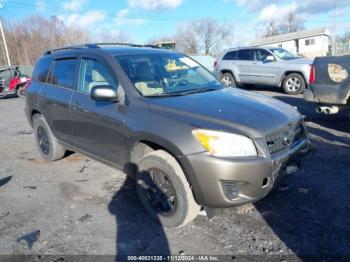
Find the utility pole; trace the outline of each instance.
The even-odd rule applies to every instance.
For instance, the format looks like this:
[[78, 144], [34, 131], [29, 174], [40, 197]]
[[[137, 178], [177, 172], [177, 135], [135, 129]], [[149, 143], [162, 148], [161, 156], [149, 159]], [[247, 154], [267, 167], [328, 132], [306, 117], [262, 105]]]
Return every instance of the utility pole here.
[[332, 50], [332, 54], [334, 57], [337, 53], [336, 46], [336, 31], [337, 15], [337, 0], [335, 0], [335, 11], [334, 18], [333, 33]]
[[11, 66], [11, 63], [8, 50], [7, 44], [3, 28], [1, 18], [0, 19], [0, 29], [3, 40], [4, 47], [6, 55], [8, 66]]
[[[0, 19], [0, 29], [3, 41], [5, 51], [7, 60], [8, 66], [11, 66], [10, 56], [9, 55], [6, 39], [3, 28], [1, 18]], [[0, 9], [2, 9], [6, 6], [5, 5], [4, 1], [1, 1], [0, 4]]]

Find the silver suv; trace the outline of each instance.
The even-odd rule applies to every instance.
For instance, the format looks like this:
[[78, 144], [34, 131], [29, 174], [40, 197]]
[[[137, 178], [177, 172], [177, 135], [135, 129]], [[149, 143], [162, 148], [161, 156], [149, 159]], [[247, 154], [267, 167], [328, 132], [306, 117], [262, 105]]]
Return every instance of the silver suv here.
[[269, 85], [278, 87], [282, 87], [287, 94], [301, 94], [307, 87], [309, 80], [310, 70], [313, 60], [302, 58], [295, 55], [282, 48], [272, 47], [266, 47], [262, 48], [258, 47], [250, 47], [248, 48], [242, 48], [230, 49], [222, 54], [216, 63], [215, 69], [222, 83], [227, 86], [231, 86], [235, 87], [240, 85], [249, 84], [256, 84]]

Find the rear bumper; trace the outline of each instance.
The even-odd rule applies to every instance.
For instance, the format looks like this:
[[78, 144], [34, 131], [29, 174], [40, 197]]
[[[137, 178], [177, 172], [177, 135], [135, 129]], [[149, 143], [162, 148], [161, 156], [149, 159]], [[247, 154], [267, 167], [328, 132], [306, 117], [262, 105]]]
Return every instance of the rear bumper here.
[[315, 102], [314, 94], [313, 93], [311, 89], [306, 89], [303, 94], [305, 100], [311, 102]]
[[320, 85], [312, 85], [307, 89], [304, 91], [303, 95], [305, 100], [311, 102], [327, 105], [346, 105], [347, 103], [348, 94], [350, 90], [339, 85], [324, 85], [318, 84]]
[[201, 206], [216, 208], [221, 208], [235, 206], [256, 201], [266, 196], [290, 171], [292, 165], [294, 170], [298, 169], [304, 156], [310, 151], [309, 142], [306, 138], [293, 148], [282, 153], [269, 158], [260, 157], [248, 159], [225, 159], [213, 157], [206, 153], [195, 154], [186, 157], [188, 164], [185, 168], [187, 172], [193, 172], [190, 177], [196, 177], [195, 181], [190, 181], [197, 201]]

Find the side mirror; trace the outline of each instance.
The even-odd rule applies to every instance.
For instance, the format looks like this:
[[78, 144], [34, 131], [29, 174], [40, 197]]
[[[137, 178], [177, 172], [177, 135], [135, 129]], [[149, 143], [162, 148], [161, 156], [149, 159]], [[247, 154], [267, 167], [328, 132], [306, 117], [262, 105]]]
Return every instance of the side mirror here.
[[275, 58], [271, 55], [270, 55], [266, 57], [265, 60], [267, 62], [271, 62], [275, 61]]
[[107, 85], [103, 85], [99, 86], [96, 86], [92, 88], [91, 93], [91, 98], [96, 101], [107, 101], [114, 102], [118, 101], [118, 96], [116, 91], [115, 88], [112, 87]]

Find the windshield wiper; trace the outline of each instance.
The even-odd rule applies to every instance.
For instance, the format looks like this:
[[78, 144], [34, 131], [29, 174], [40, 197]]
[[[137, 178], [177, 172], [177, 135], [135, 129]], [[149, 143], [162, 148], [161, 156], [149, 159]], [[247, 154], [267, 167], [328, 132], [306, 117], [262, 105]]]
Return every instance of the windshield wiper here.
[[206, 92], [211, 91], [218, 90], [218, 88], [217, 88], [203, 87], [205, 88], [201, 88], [189, 90], [187, 90], [173, 93], [171, 94], [184, 95], [196, 93]]
[[189, 94], [205, 92], [211, 91], [218, 90], [218, 88], [205, 87], [203, 88], [193, 89], [189, 90], [174, 92], [158, 93], [151, 95], [143, 96], [146, 97], [159, 97], [176, 96], [181, 96]]
[[177, 93], [172, 92], [168, 92], [166, 93], [157, 93], [150, 95], [144, 95], [144, 97], [162, 97], [175, 96], [179, 96], [179, 94]]

